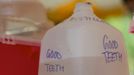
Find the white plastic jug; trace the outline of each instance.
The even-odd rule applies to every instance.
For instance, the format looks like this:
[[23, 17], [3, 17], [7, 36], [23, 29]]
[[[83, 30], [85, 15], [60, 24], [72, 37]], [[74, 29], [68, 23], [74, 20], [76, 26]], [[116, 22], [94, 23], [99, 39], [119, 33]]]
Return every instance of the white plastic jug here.
[[44, 37], [42, 41], [41, 50], [40, 62], [39, 69], [39, 75], [129, 75], [128, 68], [128, 66], [126, 52], [122, 35], [119, 31], [114, 28], [110, 26], [94, 15], [93, 10], [92, 12], [91, 4], [85, 3], [79, 3], [76, 7], [74, 11], [74, 14], [68, 19], [48, 31]]

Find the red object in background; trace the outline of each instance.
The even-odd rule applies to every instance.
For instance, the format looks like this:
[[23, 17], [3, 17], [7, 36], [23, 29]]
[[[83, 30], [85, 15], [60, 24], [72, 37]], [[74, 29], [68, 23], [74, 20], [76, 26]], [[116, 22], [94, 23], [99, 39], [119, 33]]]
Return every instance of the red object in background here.
[[20, 39], [16, 38], [12, 38], [7, 36], [2, 37], [4, 36], [1, 37], [0, 35], [0, 75], [38, 75], [38, 69], [39, 59], [40, 47], [40, 43], [36, 41], [29, 39], [31, 40], [26, 40], [19, 38]]
[[133, 18], [130, 24], [130, 30], [129, 28], [130, 33], [134, 33], [134, 15]]

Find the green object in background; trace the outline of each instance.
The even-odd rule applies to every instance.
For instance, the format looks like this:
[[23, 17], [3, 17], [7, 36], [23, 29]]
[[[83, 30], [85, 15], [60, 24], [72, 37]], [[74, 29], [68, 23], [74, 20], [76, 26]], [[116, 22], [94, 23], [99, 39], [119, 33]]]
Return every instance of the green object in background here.
[[129, 63], [130, 73], [132, 75], [134, 75], [134, 34], [130, 33], [129, 32], [129, 28], [131, 20], [131, 16], [129, 15], [125, 15], [121, 16], [115, 16], [109, 17], [105, 20], [114, 27], [117, 28], [121, 33], [122, 31], [122, 33], [124, 37], [125, 42], [127, 50]]

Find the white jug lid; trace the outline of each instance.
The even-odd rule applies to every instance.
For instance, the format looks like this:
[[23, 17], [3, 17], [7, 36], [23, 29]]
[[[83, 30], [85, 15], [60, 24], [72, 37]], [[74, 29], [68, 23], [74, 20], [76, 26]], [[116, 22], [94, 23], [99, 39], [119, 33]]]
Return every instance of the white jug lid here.
[[90, 2], [86, 2], [84, 3], [79, 3], [77, 4], [75, 9], [74, 12], [83, 11], [83, 10], [87, 10], [93, 13], [92, 4]]

